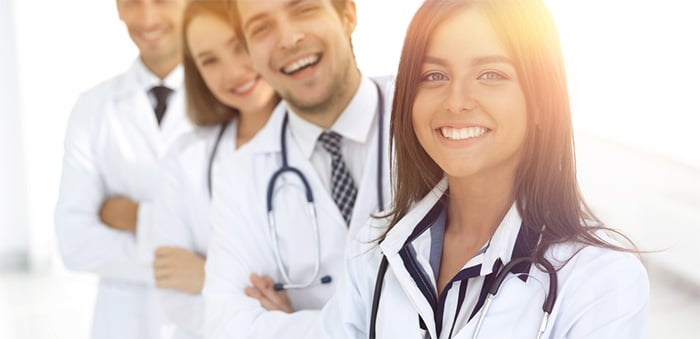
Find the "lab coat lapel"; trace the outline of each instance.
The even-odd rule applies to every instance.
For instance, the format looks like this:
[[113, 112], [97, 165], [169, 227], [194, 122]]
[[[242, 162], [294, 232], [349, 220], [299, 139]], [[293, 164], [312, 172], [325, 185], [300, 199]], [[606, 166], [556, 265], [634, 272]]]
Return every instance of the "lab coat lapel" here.
[[[168, 150], [169, 145], [173, 145], [177, 138], [178, 138], [189, 131], [193, 130], [193, 126], [186, 115], [183, 91], [176, 91], [173, 96], [169, 101], [168, 108], [161, 122], [158, 132], [160, 135], [160, 142], [158, 145], [158, 151], [160, 155], [164, 155]], [[155, 121], [155, 118], [151, 120]]]
[[386, 257], [389, 263], [390, 270], [395, 276], [400, 285], [411, 301], [419, 315], [426, 325], [431, 338], [437, 338], [435, 319], [433, 309], [430, 303], [426, 298], [408, 271], [404, 262], [399, 253], [419, 223], [438, 202], [447, 188], [447, 182], [444, 178], [425, 198], [416, 204], [409, 214], [404, 217], [387, 235], [380, 245], [381, 250]]
[[333, 220], [333, 224], [346, 225], [345, 221], [337, 206], [332, 198], [330, 193], [325, 189], [315, 169], [310, 161], [303, 154], [289, 133], [287, 135], [287, 147], [289, 166], [298, 168], [306, 177], [313, 191], [313, 195], [316, 205], [317, 210], [322, 210], [328, 213]]
[[142, 139], [147, 141], [148, 150], [138, 150], [141, 152], [151, 152], [156, 158], [160, 153], [160, 146], [162, 142], [161, 132], [154, 114], [153, 108], [145, 91], [140, 90], [141, 87], [137, 80], [136, 70], [132, 67], [125, 80], [123, 91], [119, 97], [120, 98], [116, 103], [116, 109], [118, 114], [124, 116], [124, 119], [119, 119], [126, 122], [133, 131], [128, 134], [140, 134]]

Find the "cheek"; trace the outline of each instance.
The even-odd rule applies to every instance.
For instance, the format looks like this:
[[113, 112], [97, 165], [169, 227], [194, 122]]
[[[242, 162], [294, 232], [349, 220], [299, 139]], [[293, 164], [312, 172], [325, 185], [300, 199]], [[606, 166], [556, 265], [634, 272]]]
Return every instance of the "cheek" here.
[[221, 71], [220, 73], [217, 68], [212, 68], [210, 67], [203, 71], [199, 71], [206, 85], [210, 90], [211, 92], [216, 93], [220, 93], [222, 85], [221, 86], [222, 80], [221, 82], [222, 75]]

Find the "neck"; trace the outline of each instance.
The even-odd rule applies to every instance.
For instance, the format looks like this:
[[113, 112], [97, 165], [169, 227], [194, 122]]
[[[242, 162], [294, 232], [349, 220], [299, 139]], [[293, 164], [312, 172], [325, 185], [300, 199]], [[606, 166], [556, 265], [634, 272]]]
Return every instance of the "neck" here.
[[330, 129], [338, 118], [346, 109], [358, 91], [361, 79], [361, 75], [358, 69], [355, 67], [341, 77], [339, 83], [338, 90], [329, 92], [329, 97], [324, 103], [311, 107], [297, 107], [288, 102], [291, 109], [302, 118], [326, 130]]
[[515, 200], [514, 188], [515, 174], [504, 176], [497, 173], [489, 173], [476, 178], [448, 178], [449, 186], [448, 219], [446, 231], [452, 234], [468, 235], [468, 239], [475, 246], [480, 246], [487, 242], [492, 236]]
[[280, 100], [270, 100], [268, 104], [264, 107], [258, 110], [244, 111], [240, 111], [238, 118], [237, 124], [236, 147], [237, 148], [241, 147], [252, 139], [260, 129], [262, 129], [267, 122], [274, 108], [279, 101]]
[[152, 61], [154, 60], [145, 60], [141, 55], [141, 60], [147, 69], [161, 80], [164, 80], [181, 62], [181, 58], [179, 54], [178, 55], [164, 60]]

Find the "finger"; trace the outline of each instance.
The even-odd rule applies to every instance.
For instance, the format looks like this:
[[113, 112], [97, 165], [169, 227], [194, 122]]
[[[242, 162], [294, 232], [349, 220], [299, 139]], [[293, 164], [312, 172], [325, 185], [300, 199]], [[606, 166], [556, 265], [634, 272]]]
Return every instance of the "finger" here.
[[158, 257], [156, 258], [155, 258], [152, 265], [154, 269], [163, 269], [172, 266], [170, 258]]
[[[251, 282], [254, 287], [262, 291], [269, 288], [268, 286], [268, 279], [266, 279], [256, 274], [251, 274], [250, 279]], [[270, 282], [272, 280], [270, 279], [269, 279]], [[272, 286], [271, 284], [270, 287]]]
[[264, 298], [263, 294], [256, 288], [251, 286], [247, 286], [244, 290], [244, 291], [247, 296], [257, 300], [260, 301]]
[[164, 246], [160, 246], [162, 247], [158, 247], [155, 251], [155, 255], [158, 256], [166, 256], [172, 253], [175, 248], [174, 247]]
[[160, 267], [153, 270], [153, 273], [156, 278], [162, 278], [172, 276], [176, 276], [176, 271], [170, 267]]

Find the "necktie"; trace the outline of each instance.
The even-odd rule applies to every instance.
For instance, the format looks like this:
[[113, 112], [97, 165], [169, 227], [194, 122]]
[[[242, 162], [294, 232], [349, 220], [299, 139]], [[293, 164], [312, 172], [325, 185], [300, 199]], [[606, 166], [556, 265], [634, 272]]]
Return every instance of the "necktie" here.
[[340, 135], [334, 132], [323, 132], [318, 140], [323, 148], [331, 155], [332, 161], [332, 171], [331, 175], [332, 189], [332, 197], [346, 222], [349, 225], [357, 193], [357, 189], [342, 157], [340, 149], [342, 138]]
[[154, 109], [157, 121], [158, 121], [159, 126], [162, 119], [167, 108], [167, 103], [168, 97], [172, 94], [173, 90], [167, 87], [163, 86], [153, 86], [150, 91], [156, 99], [156, 105]]

